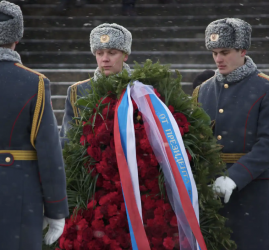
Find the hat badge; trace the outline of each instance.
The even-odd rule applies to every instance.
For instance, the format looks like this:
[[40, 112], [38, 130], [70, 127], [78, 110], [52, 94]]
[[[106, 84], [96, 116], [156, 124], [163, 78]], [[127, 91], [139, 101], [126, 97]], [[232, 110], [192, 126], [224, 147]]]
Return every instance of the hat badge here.
[[100, 38], [101, 43], [108, 43], [110, 39], [111, 38], [107, 35], [102, 35]]
[[210, 40], [214, 42], [218, 41], [219, 37], [219, 34], [212, 34], [211, 33]]

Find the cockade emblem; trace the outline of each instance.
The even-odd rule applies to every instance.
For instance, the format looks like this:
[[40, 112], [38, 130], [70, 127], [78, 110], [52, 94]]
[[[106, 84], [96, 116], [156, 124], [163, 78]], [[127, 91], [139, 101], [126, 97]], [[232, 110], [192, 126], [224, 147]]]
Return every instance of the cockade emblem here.
[[105, 43], [109, 42], [110, 38], [108, 35], [102, 35], [100, 38], [101, 43]]
[[211, 34], [210, 38], [211, 42], [212, 40], [213, 42], [218, 41], [219, 37], [219, 35], [217, 34]]

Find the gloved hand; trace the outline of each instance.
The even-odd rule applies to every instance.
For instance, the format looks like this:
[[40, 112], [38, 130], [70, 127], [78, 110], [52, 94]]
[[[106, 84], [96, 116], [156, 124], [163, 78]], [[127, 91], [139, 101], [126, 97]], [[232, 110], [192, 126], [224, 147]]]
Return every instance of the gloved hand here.
[[65, 219], [51, 219], [44, 216], [43, 223], [43, 231], [49, 224], [49, 229], [44, 238], [44, 241], [46, 245], [50, 245], [54, 243], [62, 234], [64, 229], [65, 223]]
[[224, 203], [228, 203], [228, 202], [233, 191], [236, 187], [236, 185], [234, 181], [230, 178], [225, 176], [220, 176], [222, 177], [218, 177], [213, 184], [213, 189], [214, 193], [220, 197], [224, 197]]

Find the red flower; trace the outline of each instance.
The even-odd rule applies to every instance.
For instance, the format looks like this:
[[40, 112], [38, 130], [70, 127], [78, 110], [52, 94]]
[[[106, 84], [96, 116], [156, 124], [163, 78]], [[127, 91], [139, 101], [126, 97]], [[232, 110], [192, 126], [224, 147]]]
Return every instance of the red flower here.
[[104, 224], [103, 220], [94, 220], [92, 223], [92, 225], [93, 229], [98, 230], [100, 230], [104, 229]]
[[73, 248], [73, 241], [72, 241], [68, 239], [67, 238], [64, 242], [64, 244], [62, 248], [68, 250], [72, 250]]
[[86, 139], [84, 135], [82, 135], [80, 139], [80, 144], [84, 146], [85, 144]]
[[99, 161], [101, 160], [101, 157], [102, 153], [100, 148], [99, 147], [95, 147], [89, 146], [87, 149], [88, 156], [89, 154], [94, 160]]
[[158, 98], [159, 97], [160, 99], [161, 95], [158, 93], [157, 89], [154, 88], [154, 91]]
[[85, 123], [87, 122], [83, 122], [83, 134], [86, 136], [91, 133], [92, 133], [92, 126], [88, 124]]
[[117, 206], [115, 205], [108, 205], [108, 207], [107, 212], [109, 217], [111, 217], [118, 214]]
[[156, 247], [160, 247], [158, 246], [162, 245], [163, 241], [162, 238], [158, 238], [152, 237], [151, 243], [152, 241], [152, 244]]
[[178, 226], [177, 223], [177, 219], [175, 215], [174, 215], [170, 221], [170, 225], [173, 227], [177, 227]]
[[82, 230], [88, 226], [88, 222], [84, 219], [83, 219], [76, 224], [76, 228], [78, 231]]
[[113, 99], [109, 96], [108, 96], [104, 98], [102, 98], [99, 100], [99, 104], [101, 101], [102, 104], [106, 104], [110, 103]]
[[96, 206], [97, 203], [96, 200], [92, 200], [88, 203], [87, 208], [90, 209]]
[[173, 250], [174, 246], [175, 246], [175, 242], [173, 241], [172, 237], [166, 237], [163, 242], [163, 245], [166, 249]]
[[144, 194], [141, 198], [141, 199], [143, 203], [144, 208], [147, 210], [154, 208], [155, 208], [155, 201], [150, 198], [152, 197], [145, 195]]
[[93, 230], [89, 227], [88, 227], [82, 231], [79, 231], [78, 233], [77, 240], [80, 242], [84, 241], [88, 241], [92, 240], [93, 236]]
[[193, 160], [192, 159], [192, 156], [190, 154], [188, 150], [186, 150], [189, 161]]
[[171, 105], [169, 105], [168, 108], [173, 115], [174, 112], [174, 107]]
[[108, 194], [103, 196], [103, 197], [100, 198], [99, 203], [101, 206], [110, 202], [111, 204], [116, 201], [118, 194], [117, 192], [112, 192]]

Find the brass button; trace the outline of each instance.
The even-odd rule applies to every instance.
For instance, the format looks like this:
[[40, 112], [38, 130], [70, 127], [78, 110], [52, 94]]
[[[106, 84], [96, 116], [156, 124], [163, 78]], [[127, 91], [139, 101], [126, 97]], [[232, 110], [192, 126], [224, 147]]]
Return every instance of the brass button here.
[[219, 113], [223, 113], [225, 111], [223, 109], [219, 109]]
[[228, 84], [224, 84], [224, 88], [227, 88], [225, 89], [229, 88], [229, 85]]
[[6, 157], [5, 160], [7, 163], [11, 161], [11, 158], [10, 157]]
[[222, 138], [221, 134], [220, 136], [219, 134], [217, 137], [218, 140], [221, 140]]

